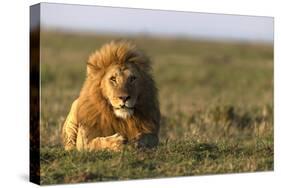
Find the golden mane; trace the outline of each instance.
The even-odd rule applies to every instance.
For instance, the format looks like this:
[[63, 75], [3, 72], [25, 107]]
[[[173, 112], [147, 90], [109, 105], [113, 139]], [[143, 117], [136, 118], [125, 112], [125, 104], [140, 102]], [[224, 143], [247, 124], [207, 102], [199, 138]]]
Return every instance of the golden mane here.
[[[100, 50], [90, 55], [87, 65], [87, 77], [80, 94], [77, 109], [77, 119], [79, 123], [88, 130], [94, 130], [94, 136], [101, 137], [109, 136], [118, 133], [129, 140], [136, 138], [140, 134], [158, 134], [159, 128], [160, 115], [156, 88], [150, 72], [151, 70], [149, 58], [148, 58], [132, 44], [127, 42], [122, 41], [120, 42], [112, 42], [103, 46]], [[132, 117], [127, 119], [121, 119], [115, 116], [111, 106], [103, 95], [101, 91], [102, 86], [101, 81], [109, 66], [114, 63], [124, 64], [125, 63], [132, 63], [136, 64], [145, 80], [145, 85], [140, 86], [142, 91], [139, 101], [139, 105]]]

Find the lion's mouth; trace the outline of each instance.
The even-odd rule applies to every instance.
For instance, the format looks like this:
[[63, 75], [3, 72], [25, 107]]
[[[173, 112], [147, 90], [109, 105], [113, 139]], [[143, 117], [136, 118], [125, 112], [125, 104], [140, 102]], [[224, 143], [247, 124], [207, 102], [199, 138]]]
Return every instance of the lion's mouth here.
[[133, 115], [135, 110], [134, 109], [136, 108], [132, 107], [129, 107], [124, 105], [119, 107], [114, 108], [114, 112], [116, 116], [121, 118], [125, 119]]

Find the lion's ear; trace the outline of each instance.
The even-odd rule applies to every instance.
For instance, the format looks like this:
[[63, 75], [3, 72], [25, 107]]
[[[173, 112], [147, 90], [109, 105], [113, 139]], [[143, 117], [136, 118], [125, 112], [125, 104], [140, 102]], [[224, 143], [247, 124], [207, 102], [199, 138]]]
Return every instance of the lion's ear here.
[[99, 71], [99, 68], [92, 64], [93, 63], [88, 62], [87, 65], [87, 76], [93, 75]]

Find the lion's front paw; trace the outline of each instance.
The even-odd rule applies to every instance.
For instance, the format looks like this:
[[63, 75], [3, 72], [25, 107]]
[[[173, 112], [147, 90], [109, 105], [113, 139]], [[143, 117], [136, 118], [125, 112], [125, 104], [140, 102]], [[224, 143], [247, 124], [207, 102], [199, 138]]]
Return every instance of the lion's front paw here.
[[125, 138], [121, 135], [117, 133], [111, 136], [105, 137], [103, 141], [104, 147], [104, 148], [109, 149], [114, 151], [118, 151], [122, 150], [123, 147], [125, 142]]
[[138, 134], [134, 140], [134, 146], [138, 148], [152, 148], [157, 146], [159, 141], [158, 136], [153, 134], [139, 134], [139, 136]]

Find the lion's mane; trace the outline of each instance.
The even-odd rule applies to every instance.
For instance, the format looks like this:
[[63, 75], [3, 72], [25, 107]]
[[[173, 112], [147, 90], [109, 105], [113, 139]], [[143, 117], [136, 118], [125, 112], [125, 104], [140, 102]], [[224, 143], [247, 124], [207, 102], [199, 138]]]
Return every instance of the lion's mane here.
[[[80, 126], [84, 127], [89, 132], [85, 133], [91, 137], [103, 137], [118, 133], [130, 141], [141, 134], [151, 134], [158, 135], [159, 129], [160, 114], [156, 87], [152, 78], [150, 62], [149, 58], [146, 56], [131, 43], [123, 41], [118, 42], [112, 42], [105, 45], [99, 50], [90, 55], [87, 65], [87, 76], [79, 97], [77, 105], [77, 120]], [[140, 96], [138, 99], [138, 104], [132, 117], [126, 119], [118, 118], [114, 113], [111, 106], [108, 102], [105, 96], [103, 96], [101, 89], [103, 86], [101, 81], [106, 72], [107, 68], [113, 63], [117, 63], [121, 65], [125, 63], [134, 63], [137, 67], [142, 76], [143, 84], [139, 85], [141, 92]]]

